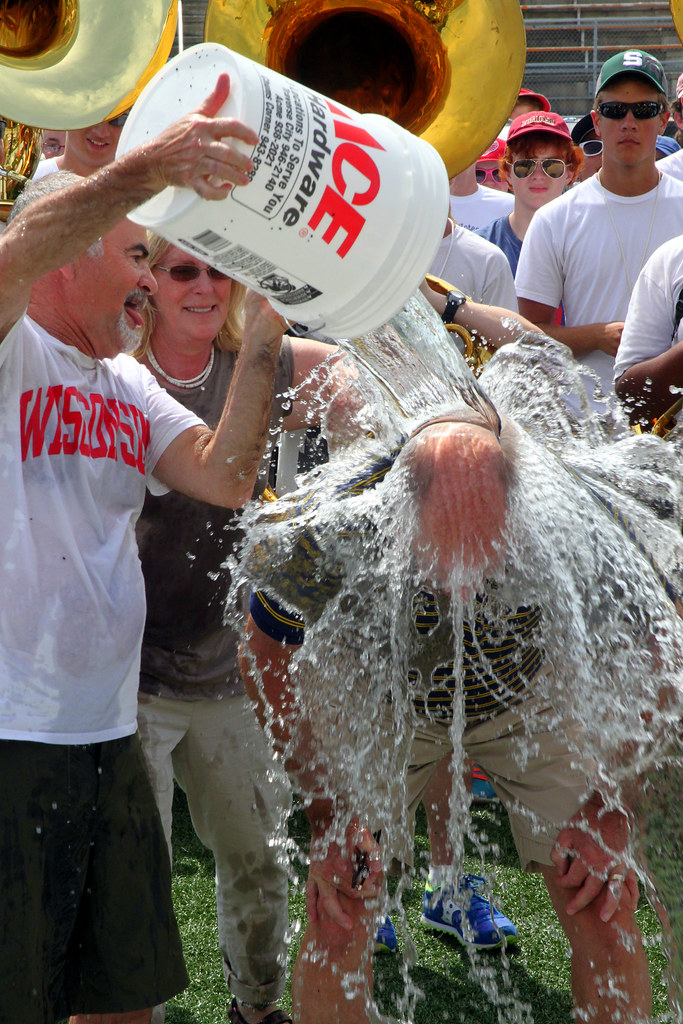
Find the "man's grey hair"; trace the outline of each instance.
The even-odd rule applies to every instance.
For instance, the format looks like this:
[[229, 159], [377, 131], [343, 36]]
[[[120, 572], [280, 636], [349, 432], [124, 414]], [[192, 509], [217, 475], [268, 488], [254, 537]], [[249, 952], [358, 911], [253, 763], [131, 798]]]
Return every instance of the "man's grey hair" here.
[[[8, 219], [8, 223], [21, 213], [24, 209], [37, 200], [46, 196], [83, 181], [82, 177], [68, 170], [59, 170], [45, 176], [37, 181], [31, 181], [27, 184], [14, 202]], [[86, 250], [88, 255], [94, 258], [102, 256], [104, 251], [100, 238]]]
[[17, 198], [14, 202], [8, 219], [8, 223], [21, 213], [31, 203], [45, 196], [82, 181], [82, 177], [70, 171], [63, 170], [51, 173], [36, 181], [29, 181]]

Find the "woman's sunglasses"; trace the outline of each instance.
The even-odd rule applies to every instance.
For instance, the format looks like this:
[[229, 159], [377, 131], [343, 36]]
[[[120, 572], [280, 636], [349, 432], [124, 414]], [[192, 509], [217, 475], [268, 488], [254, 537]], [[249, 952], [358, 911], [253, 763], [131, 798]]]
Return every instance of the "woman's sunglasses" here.
[[602, 139], [593, 139], [579, 143], [580, 146], [585, 156], [590, 157], [601, 155], [603, 148]]
[[563, 175], [566, 169], [566, 163], [558, 158], [533, 159], [529, 158], [516, 160], [511, 166], [513, 173], [517, 178], [524, 179], [533, 174], [537, 166], [540, 165], [545, 175], [553, 179], [558, 179]]
[[173, 281], [180, 282], [187, 282], [195, 280], [205, 271], [212, 280], [225, 280], [230, 276], [222, 272], [211, 266], [207, 267], [200, 267], [190, 264], [181, 264], [168, 268], [158, 265], [152, 269], [164, 271], [168, 273]]
[[606, 101], [598, 104], [598, 111], [605, 119], [620, 120], [625, 118], [630, 109], [635, 119], [640, 120], [651, 119], [664, 112], [665, 106], [662, 102], [654, 101], [642, 101], [630, 103], [617, 101]]
[[502, 183], [504, 179], [499, 168], [489, 169], [476, 167], [476, 180], [478, 184], [484, 184], [489, 176], [497, 183]]

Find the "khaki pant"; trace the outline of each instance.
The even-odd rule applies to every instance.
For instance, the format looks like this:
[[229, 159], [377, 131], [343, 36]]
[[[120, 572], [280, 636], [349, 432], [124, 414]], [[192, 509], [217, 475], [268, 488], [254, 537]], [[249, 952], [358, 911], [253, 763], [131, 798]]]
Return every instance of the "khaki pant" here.
[[[464, 752], [485, 771], [509, 814], [512, 832], [522, 867], [532, 871], [536, 864], [551, 864], [550, 855], [558, 832], [590, 794], [585, 767], [579, 764], [579, 758], [554, 720], [552, 729], [549, 728], [550, 709], [534, 698], [483, 722], [467, 724], [463, 737]], [[432, 721], [417, 714], [405, 784], [396, 788], [394, 823], [383, 845], [387, 853], [385, 862], [412, 866], [414, 816], [438, 762], [453, 750], [448, 722]], [[391, 731], [388, 726], [384, 734], [390, 743]]]
[[216, 862], [216, 891], [219, 937], [228, 987], [233, 994], [249, 1005], [263, 1005], [277, 1001], [285, 986], [286, 950], [285, 936], [288, 925], [288, 878], [285, 843], [291, 799], [288, 781], [274, 760], [246, 696], [193, 702], [139, 694], [139, 730], [166, 836], [170, 848], [174, 775], [186, 794], [194, 828], [202, 842], [212, 851]]

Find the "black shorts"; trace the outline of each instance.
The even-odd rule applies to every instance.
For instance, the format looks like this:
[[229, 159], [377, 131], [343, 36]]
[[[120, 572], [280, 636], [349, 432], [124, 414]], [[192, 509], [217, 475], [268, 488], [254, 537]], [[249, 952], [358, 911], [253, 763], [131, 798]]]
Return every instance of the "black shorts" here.
[[137, 736], [85, 746], [69, 746], [0, 740], [0, 979], [0, 1021], [45, 1024], [76, 1013], [111, 1013], [145, 1009], [167, 1000], [187, 985], [180, 938], [172, 907], [168, 851]]

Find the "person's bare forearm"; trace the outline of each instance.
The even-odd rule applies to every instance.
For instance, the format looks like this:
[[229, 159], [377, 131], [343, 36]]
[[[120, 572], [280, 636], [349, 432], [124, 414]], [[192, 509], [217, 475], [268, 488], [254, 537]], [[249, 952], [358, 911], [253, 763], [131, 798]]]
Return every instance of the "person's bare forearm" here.
[[493, 348], [498, 348], [505, 344], [517, 341], [522, 333], [529, 332], [543, 333], [539, 327], [520, 315], [502, 307], [490, 306], [468, 300], [460, 306], [455, 315], [454, 322], [481, 337]]
[[616, 393], [626, 407], [631, 423], [648, 426], [671, 407], [679, 395], [671, 392], [671, 387], [683, 389], [683, 344], [678, 344], [658, 356], [636, 364], [623, 373], [615, 385]]
[[202, 485], [209, 488], [204, 495], [204, 499], [228, 507], [241, 507], [252, 495], [268, 438], [275, 378], [284, 324], [273, 312], [270, 322], [245, 326], [242, 345], [219, 424], [202, 453]]
[[71, 262], [133, 209], [169, 185], [192, 188], [205, 199], [221, 199], [232, 185], [245, 185], [252, 162], [230, 140], [254, 143], [258, 138], [245, 124], [215, 116], [229, 95], [229, 78], [221, 74], [214, 91], [195, 112], [186, 116], [141, 147], [120, 158], [91, 177], [36, 200], [14, 219], [0, 238], [0, 332], [3, 336], [27, 306], [32, 284], [42, 276]]

